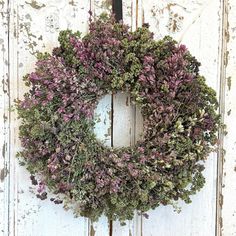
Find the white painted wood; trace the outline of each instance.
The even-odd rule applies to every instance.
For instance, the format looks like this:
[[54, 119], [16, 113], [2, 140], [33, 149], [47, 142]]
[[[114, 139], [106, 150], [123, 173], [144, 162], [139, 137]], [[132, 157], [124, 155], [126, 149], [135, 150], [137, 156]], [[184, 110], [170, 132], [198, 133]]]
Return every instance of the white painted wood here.
[[[132, 103], [130, 99], [130, 95], [126, 93], [118, 93], [114, 95], [113, 102], [113, 143], [114, 147], [131, 146], [135, 144], [136, 139], [135, 135], [136, 131], [136, 125], [142, 125], [136, 122], [136, 108]], [[127, 221], [125, 226], [121, 226], [119, 221], [113, 221], [113, 236], [127, 236], [131, 235], [135, 236], [141, 235], [141, 217], [136, 214], [133, 220]], [[140, 120], [140, 118], [137, 119]]]
[[[108, 94], [102, 98], [99, 102], [95, 111], [95, 115], [97, 122], [95, 126], [95, 130], [94, 131], [98, 139], [104, 142], [105, 145], [110, 146], [111, 146], [112, 139], [111, 134], [112, 130], [111, 123], [112, 110], [111, 112], [112, 105], [111, 103], [112, 101], [111, 96], [112, 95]], [[109, 224], [108, 220], [105, 216], [101, 216], [98, 222], [90, 222], [89, 225], [89, 235], [92, 236], [108, 236], [109, 234]]]
[[[97, 113], [100, 117], [102, 121], [98, 123], [95, 128], [95, 132], [97, 136], [99, 139], [104, 141], [107, 146], [111, 146], [111, 138], [112, 140], [111, 133], [111, 110], [112, 106], [111, 103], [112, 99], [111, 95], [106, 95], [100, 102], [98, 105], [97, 109]], [[109, 234], [109, 223], [107, 218], [103, 215], [102, 215], [97, 222], [93, 222], [89, 221], [89, 236], [108, 236]], [[104, 12], [109, 13], [111, 10], [111, 4], [109, 1], [91, 0], [90, 1], [90, 10], [92, 11], [93, 17], [97, 17], [102, 13]]]
[[108, 0], [91, 0], [91, 8], [93, 15], [93, 16], [97, 17], [101, 14], [103, 13], [107, 13], [108, 14], [112, 12], [112, 1]]
[[[11, 0], [10, 3], [11, 10], [10, 27], [10, 84], [11, 105], [15, 98], [22, 96], [25, 90], [22, 80], [22, 76], [28, 72], [33, 70], [35, 59], [34, 55], [37, 50], [49, 51], [57, 45], [57, 39], [59, 30], [70, 28], [75, 30], [79, 29], [85, 33], [88, 28], [88, 13], [90, 5], [88, 1], [60, 1], [56, 0], [48, 1], [25, 1], [21, 0], [15, 1]], [[8, 235], [12, 235], [27, 236], [68, 235], [68, 231], [71, 235], [88, 236], [88, 220], [85, 218], [74, 218], [72, 211], [66, 212], [61, 205], [55, 205], [49, 199], [53, 195], [49, 194], [48, 199], [44, 201], [38, 200], [34, 194], [37, 190], [31, 186], [29, 174], [24, 167], [20, 167], [15, 156], [20, 147], [20, 144], [17, 138], [18, 126], [18, 122], [16, 119], [16, 115], [13, 111], [11, 114], [11, 135], [10, 139], [11, 143], [10, 156], [10, 189], [11, 193], [10, 200], [10, 212], [8, 225], [10, 231]]]
[[113, 97], [113, 146], [116, 147], [130, 146], [134, 145], [135, 140], [134, 133], [134, 129], [135, 109], [131, 102], [129, 94], [125, 93], [115, 93]]
[[[201, 0], [183, 1], [163, 1], [158, 3], [153, 0], [148, 0], [144, 5], [144, 20], [150, 24], [150, 29], [155, 32], [155, 37], [158, 38], [168, 34], [187, 45], [192, 54], [196, 56], [198, 60], [202, 62], [201, 72], [207, 79], [207, 83], [219, 92], [219, 81], [218, 69], [220, 65], [219, 56], [220, 53], [218, 48], [220, 35], [221, 10], [219, 1], [205, 1]], [[146, 236], [180, 236], [184, 235], [201, 236], [211, 236], [215, 235], [216, 193], [216, 175], [217, 161], [216, 154], [211, 154], [205, 165], [206, 167], [204, 174], [206, 181], [205, 187], [196, 195], [192, 197], [192, 204], [188, 205], [178, 202], [182, 209], [180, 214], [173, 212], [173, 208], [169, 206], [166, 207], [162, 206], [153, 211], [149, 211], [149, 219], [143, 219], [143, 234]]]
[[8, 56], [8, 6], [7, 2], [0, 2], [0, 63], [0, 77], [1, 81], [0, 86], [0, 235], [8, 235], [8, 221], [9, 213], [8, 209], [9, 201], [9, 187], [8, 189], [9, 181], [9, 176], [8, 171], [9, 167], [8, 162], [9, 164], [9, 110], [8, 112], [9, 106], [9, 78], [8, 63], [9, 65]]
[[225, 34], [225, 38], [227, 45], [224, 54], [224, 65], [225, 73], [224, 82], [226, 86], [225, 91], [226, 91], [225, 98], [225, 123], [227, 127], [227, 134], [224, 139], [224, 145], [225, 153], [223, 167], [223, 181], [221, 201], [222, 212], [221, 227], [223, 236], [236, 236], [236, 203], [235, 199], [236, 193], [236, 157], [235, 153], [236, 149], [236, 101], [235, 97], [236, 91], [236, 27], [236, 18], [235, 14], [236, 8], [236, 1], [230, 0], [225, 2], [226, 6], [225, 16], [226, 20], [226, 26], [224, 30]]
[[[74, 218], [71, 211], [66, 212], [63, 208], [50, 202], [49, 198], [44, 201], [38, 200], [32, 192], [36, 191], [31, 185], [28, 172], [20, 166], [14, 156], [21, 146], [17, 138], [19, 124], [13, 111], [10, 116], [8, 109], [15, 98], [22, 97], [25, 90], [22, 80], [22, 76], [33, 69], [35, 60], [34, 54], [39, 50], [47, 51], [56, 46], [59, 30], [69, 28], [75, 30], [79, 29], [85, 34], [88, 29], [88, 10], [91, 9], [95, 15], [111, 10], [111, 1], [93, 0], [36, 0], [10, 0], [0, 2], [0, 76], [3, 81], [0, 85], [0, 146], [3, 156], [0, 161], [0, 235], [39, 236], [57, 235], [100, 236], [109, 236], [109, 227], [107, 219], [103, 216], [99, 221], [92, 224], [85, 218]], [[151, 24], [149, 29], [155, 33], [155, 38], [160, 38], [167, 34], [171, 35], [178, 41], [187, 45], [190, 50], [202, 63], [201, 72], [207, 79], [208, 84], [219, 92], [224, 95], [222, 78], [222, 74], [220, 70], [222, 42], [227, 35], [221, 36], [222, 7], [221, 3], [227, 3], [229, 14], [229, 34], [228, 51], [222, 53], [226, 55], [225, 62], [225, 76], [228, 87], [226, 88], [225, 107], [226, 112], [225, 121], [228, 127], [228, 134], [225, 138], [224, 147], [226, 151], [225, 161], [223, 169], [224, 173], [221, 202], [222, 208], [222, 235], [227, 236], [236, 235], [236, 207], [234, 198], [236, 194], [235, 175], [236, 160], [234, 156], [236, 138], [234, 123], [236, 108], [234, 96], [236, 88], [235, 79], [236, 56], [235, 39], [235, 15], [236, 5], [234, 0], [217, 1], [213, 0], [169, 0], [165, 1], [145, 0], [128, 0], [123, 2], [123, 19], [134, 30], [144, 22]], [[205, 171], [206, 185], [197, 195], [192, 197], [193, 203], [189, 205], [179, 203], [183, 210], [180, 214], [174, 213], [172, 207], [160, 207], [154, 211], [150, 211], [148, 220], [136, 214], [134, 220], [127, 222], [127, 226], [121, 227], [117, 221], [113, 223], [112, 236], [191, 236], [211, 236], [215, 235], [217, 159], [215, 154], [211, 154], [207, 162]], [[107, 95], [100, 102], [96, 110], [100, 120], [94, 129], [98, 138], [104, 140], [107, 146], [111, 144], [111, 129], [113, 128], [113, 142], [114, 146], [124, 146], [134, 144], [142, 130], [142, 119], [138, 109], [131, 105], [127, 94], [116, 94], [114, 98], [114, 114], [113, 127], [111, 125], [111, 96]], [[6, 17], [9, 3], [10, 18]], [[9, 23], [9, 51], [8, 48], [8, 19]], [[10, 82], [8, 87], [8, 76], [10, 76]], [[7, 171], [1, 171], [5, 166]]]
[[105, 145], [110, 146], [111, 146], [111, 118], [112, 114], [111, 107], [112, 107], [111, 102], [112, 102], [111, 95], [109, 94], [107, 94], [100, 100], [95, 110], [95, 117], [96, 123], [95, 127], [94, 132], [95, 133], [97, 138], [101, 141], [104, 142]]
[[[119, 93], [114, 96], [114, 109], [113, 132], [113, 144], [118, 147], [122, 146], [133, 145], [140, 137], [142, 133], [142, 116], [140, 110], [135, 106], [131, 104], [130, 97], [128, 94], [121, 94]], [[142, 16], [143, 12], [141, 0], [135, 1], [129, 0], [127, 1], [122, 1], [123, 7], [123, 21], [131, 27], [131, 30], [134, 30], [138, 27], [142, 25]], [[142, 217], [136, 212], [133, 220], [127, 221], [125, 226], [121, 226], [118, 221], [113, 222], [113, 236], [137, 236], [141, 235], [142, 227]]]

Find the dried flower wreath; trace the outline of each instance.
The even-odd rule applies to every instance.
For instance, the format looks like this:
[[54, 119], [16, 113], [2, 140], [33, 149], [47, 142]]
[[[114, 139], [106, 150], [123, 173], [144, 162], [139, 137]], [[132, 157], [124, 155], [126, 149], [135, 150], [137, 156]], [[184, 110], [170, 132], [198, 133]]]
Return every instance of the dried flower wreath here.
[[[172, 204], [175, 200], [182, 199], [187, 203], [191, 202], [190, 195], [194, 194], [203, 187], [205, 181], [202, 172], [204, 167], [201, 160], [205, 160], [210, 152], [215, 148], [217, 140], [216, 132], [220, 124], [220, 118], [216, 111], [218, 105], [215, 91], [206, 85], [204, 77], [199, 75], [199, 68], [200, 64], [189, 52], [184, 45], [179, 45], [169, 37], [156, 41], [146, 25], [131, 33], [127, 25], [115, 22], [113, 18], [104, 15], [90, 23], [89, 33], [81, 39], [79, 31], [73, 34], [71, 30], [61, 31], [59, 37], [60, 46], [54, 49], [52, 55], [47, 53], [39, 55], [35, 71], [23, 77], [30, 89], [24, 96], [24, 100], [16, 102], [19, 117], [22, 121], [19, 134], [23, 148], [20, 154], [30, 173], [40, 173], [49, 189], [57, 193], [63, 193], [65, 205], [72, 203], [75, 213], [96, 220], [103, 213], [112, 220], [118, 219], [122, 222], [127, 219], [132, 219], [135, 210], [145, 212], [160, 205]], [[144, 121], [144, 131], [142, 139], [134, 147], [114, 148], [108, 147], [98, 140], [93, 131], [95, 123], [93, 116], [98, 101], [106, 94], [119, 91], [125, 91], [130, 93], [134, 103], [140, 107]]]

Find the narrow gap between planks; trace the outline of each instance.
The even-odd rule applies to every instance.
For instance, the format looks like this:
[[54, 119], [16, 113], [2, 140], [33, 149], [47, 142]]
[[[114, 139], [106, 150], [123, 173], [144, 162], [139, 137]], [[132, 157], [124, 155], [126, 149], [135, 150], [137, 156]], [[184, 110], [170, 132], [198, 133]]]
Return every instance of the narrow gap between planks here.
[[[122, 0], [112, 0], [112, 11], [115, 16], [117, 22], [123, 19], [123, 13], [122, 4]], [[111, 147], [113, 147], [113, 133], [114, 127], [113, 129], [114, 108], [114, 93], [112, 93], [111, 96], [111, 129]], [[109, 236], [112, 236], [113, 232], [113, 222], [111, 219], [109, 222]]]
[[8, 30], [7, 37], [7, 43], [8, 57], [7, 74], [8, 72], [7, 79], [8, 80], [7, 87], [7, 112], [6, 110], [4, 111], [8, 113], [8, 121], [7, 126], [5, 129], [5, 136], [7, 132], [8, 133], [7, 138], [7, 146], [6, 148], [8, 149], [7, 156], [6, 165], [8, 174], [7, 177], [7, 201], [8, 205], [7, 210], [7, 232], [9, 236], [11, 232], [10, 216], [11, 217], [10, 209], [11, 193], [11, 166], [11, 147], [10, 143], [11, 139], [11, 131], [10, 126], [11, 122], [11, 118], [10, 105], [11, 107], [10, 93], [11, 89], [10, 88], [10, 80], [11, 76], [10, 63], [11, 58], [10, 55], [11, 49], [10, 45], [11, 33], [11, 22], [13, 17], [10, 13], [11, 11], [11, 7], [10, 0], [7, 0], [7, 26]]
[[[220, 38], [221, 44], [219, 54], [220, 71], [219, 74], [219, 113], [221, 116], [222, 121], [224, 124], [225, 102], [225, 92], [226, 70], [226, 65], [225, 65], [227, 53], [227, 41], [228, 19], [228, 0], [222, 0], [220, 5], [221, 11], [221, 25], [220, 34], [221, 32]], [[217, 155], [217, 172], [216, 195], [216, 205], [215, 236], [222, 236], [222, 186], [223, 170], [224, 152], [223, 148], [224, 142], [224, 132], [223, 128], [220, 128], [218, 136], [219, 142], [218, 150]]]

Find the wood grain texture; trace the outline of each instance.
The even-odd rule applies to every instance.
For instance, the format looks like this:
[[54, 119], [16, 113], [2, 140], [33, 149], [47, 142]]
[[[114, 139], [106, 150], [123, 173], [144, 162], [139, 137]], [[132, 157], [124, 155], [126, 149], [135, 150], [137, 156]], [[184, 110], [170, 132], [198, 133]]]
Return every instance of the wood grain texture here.
[[[112, 103], [111, 105], [112, 99], [111, 94], [109, 94], [104, 97], [99, 103], [97, 109], [97, 114], [99, 114], [101, 121], [97, 124], [95, 128], [95, 132], [97, 136], [100, 140], [104, 141], [107, 146], [111, 146], [112, 142], [112, 138], [111, 136], [112, 132], [111, 121], [111, 115]], [[101, 235], [108, 236], [109, 234], [109, 222], [107, 218], [103, 215], [102, 215], [97, 222], [93, 222], [89, 221], [89, 236], [103, 236]], [[112, 9], [111, 3], [110, 1], [90, 0], [90, 9], [92, 13], [95, 18], [99, 16], [100, 14], [105, 12], [107, 13], [111, 12], [111, 7]]]
[[[72, 211], [66, 212], [61, 205], [55, 205], [48, 200], [54, 195], [49, 194], [48, 199], [44, 201], [37, 199], [34, 194], [36, 190], [31, 184], [28, 172], [20, 165], [15, 157], [20, 148], [18, 137], [18, 124], [16, 113], [9, 111], [10, 106], [14, 104], [14, 99], [21, 98], [26, 89], [22, 81], [22, 76], [34, 69], [36, 51], [49, 51], [57, 45], [57, 38], [60, 30], [69, 28], [73, 30], [80, 30], [84, 35], [88, 30], [88, 11], [92, 10], [94, 16], [111, 11], [111, 1], [107, 0], [0, 0], [0, 74], [1, 78], [0, 89], [0, 146], [1, 150], [0, 167], [0, 235], [7, 236], [52, 236], [56, 235], [61, 236], [73, 235], [82, 236], [210, 236], [217, 234], [227, 236], [236, 235], [236, 204], [235, 200], [236, 190], [236, 159], [234, 154], [236, 142], [235, 124], [236, 110], [235, 96], [236, 90], [236, 61], [235, 57], [236, 53], [236, 20], [235, 16], [236, 4], [234, 0], [178, 0], [157, 1], [153, 0], [123, 0], [123, 20], [134, 30], [145, 22], [150, 24], [150, 30], [154, 32], [154, 37], [158, 39], [167, 34], [187, 45], [191, 52], [202, 63], [201, 72], [207, 79], [207, 83], [217, 91], [220, 102], [220, 112], [225, 115], [225, 122], [228, 127], [228, 134], [224, 139], [223, 147], [223, 134], [221, 134], [221, 147], [226, 150], [225, 161], [222, 166], [223, 176], [222, 191], [216, 200], [217, 182], [217, 161], [216, 154], [211, 154], [206, 163], [206, 168], [204, 174], [206, 178], [206, 185], [197, 195], [192, 197], [193, 204], [187, 205], [180, 202], [183, 211], [179, 214], [173, 212], [172, 207], [161, 207], [149, 213], [149, 219], [144, 218], [137, 214], [132, 221], [127, 221], [127, 225], [122, 228], [118, 222], [113, 222], [111, 231], [107, 220], [104, 216], [97, 222], [93, 223], [84, 218], [74, 218]], [[142, 120], [139, 109], [135, 108], [130, 102], [129, 95], [117, 93], [113, 98], [113, 105], [111, 95], [105, 96], [100, 102], [96, 110], [99, 120], [94, 131], [99, 139], [105, 140], [106, 145], [122, 146], [133, 145], [142, 132]], [[218, 226], [215, 220], [217, 199], [219, 208], [217, 212]], [[221, 185], [222, 174], [218, 171], [218, 184]], [[112, 106], [114, 119], [111, 123]]]
[[[141, 113], [137, 113], [136, 117], [136, 112], [137, 108], [135, 106], [132, 102], [128, 93], [118, 93], [114, 95], [113, 104], [113, 143], [114, 147], [130, 146], [134, 145], [138, 137], [138, 133], [140, 133], [140, 127], [142, 127], [141, 118], [140, 119]], [[141, 235], [141, 216], [135, 213], [134, 219], [126, 222], [126, 226], [121, 226], [119, 221], [113, 221], [113, 227], [112, 236], [136, 236]]]
[[236, 236], [236, 203], [235, 199], [236, 193], [236, 157], [235, 153], [236, 149], [236, 130], [235, 126], [236, 122], [236, 101], [235, 97], [236, 93], [236, 29], [236, 17], [235, 13], [236, 9], [236, 2], [232, 0], [224, 1], [225, 7], [225, 22], [224, 34], [226, 45], [223, 57], [223, 68], [225, 71], [225, 76], [221, 78], [224, 79], [222, 82], [225, 87], [225, 96], [222, 102], [225, 102], [225, 106], [223, 108], [225, 112], [225, 118], [224, 120], [227, 127], [227, 134], [224, 138], [224, 144], [225, 154], [223, 162], [223, 169], [222, 192], [220, 204], [220, 207], [222, 207], [222, 216], [220, 228], [222, 230], [220, 235], [227, 236]]
[[[111, 96], [112, 95], [108, 94], [102, 98], [99, 102], [97, 107], [95, 111], [95, 116], [97, 120], [94, 131], [98, 139], [102, 141], [105, 145], [110, 146], [111, 146], [112, 142], [112, 135], [111, 137], [112, 131], [111, 123], [112, 105], [112, 101]], [[96, 236], [105, 235], [103, 236], [109, 235], [109, 223], [106, 217], [105, 216], [101, 216], [98, 222], [93, 222], [89, 221], [89, 236]]]
[[[16, 1], [10, 1], [10, 43], [9, 47], [10, 59], [10, 103], [13, 104], [15, 98], [21, 97], [26, 89], [22, 81], [22, 76], [28, 72], [33, 70], [35, 60], [35, 55], [37, 51], [49, 51], [56, 46], [59, 30], [70, 28], [75, 30], [79, 29], [85, 33], [88, 28], [88, 18], [89, 2], [79, 1], [74, 2], [51, 0], [53, 1], [27, 1], [20, 0]], [[9, 163], [10, 167], [9, 176], [10, 180], [9, 191], [11, 192], [9, 210], [9, 234], [5, 235], [33, 236], [58, 235], [68, 235], [68, 231], [73, 235], [88, 236], [88, 220], [84, 218], [74, 218], [72, 211], [66, 212], [61, 205], [55, 205], [49, 200], [53, 195], [49, 194], [47, 199], [43, 201], [36, 198], [35, 194], [36, 190], [30, 183], [29, 174], [24, 167], [19, 166], [18, 160], [15, 157], [17, 152], [20, 148], [20, 144], [17, 138], [18, 134], [18, 127], [19, 123], [15, 112], [11, 112], [10, 123], [11, 121], [10, 138], [11, 145], [10, 152], [10, 159]]]
[[[221, 7], [219, 2], [215, 1], [205, 1], [201, 0], [187, 1], [168, 1], [157, 3], [156, 1], [148, 0], [144, 5], [144, 20], [150, 24], [150, 29], [155, 32], [155, 37], [159, 38], [166, 34], [170, 35], [180, 42], [186, 44], [192, 54], [202, 63], [201, 72], [207, 79], [207, 83], [219, 93], [219, 84], [220, 76], [219, 72], [220, 64], [220, 49], [218, 48], [221, 35], [220, 27], [221, 21]], [[192, 204], [187, 205], [180, 202], [178, 203], [182, 210], [180, 214], [176, 213], [170, 206], [165, 207], [161, 206], [154, 211], [149, 211], [149, 219], [143, 219], [143, 232], [145, 236], [153, 236], [157, 235], [164, 236], [180, 236], [184, 235], [203, 236], [211, 236], [215, 235], [216, 194], [217, 164], [217, 157], [214, 152], [206, 161], [204, 175], [206, 179], [206, 183], [203, 189], [196, 195], [192, 197]]]
[[[113, 143], [115, 147], [128, 146], [134, 145], [139, 138], [142, 133], [142, 116], [140, 110], [135, 106], [131, 103], [129, 94], [125, 93], [119, 93], [114, 96], [114, 100], [113, 106], [114, 110], [113, 123]], [[131, 30], [134, 30], [142, 24], [141, 15], [142, 17], [142, 4], [141, 0], [130, 0], [126, 1], [122, 1], [123, 7], [123, 21], [131, 27]], [[118, 221], [113, 222], [112, 236], [141, 236], [142, 232], [142, 217], [136, 212], [133, 220], [127, 221], [125, 226], [121, 226]]]
[[10, 134], [9, 129], [9, 76], [9, 53], [8, 49], [9, 43], [9, 35], [8, 31], [9, 21], [9, 7], [7, 1], [1, 1], [0, 4], [0, 57], [0, 76], [1, 80], [0, 87], [0, 235], [8, 235], [9, 231], [8, 224], [9, 220], [9, 211], [8, 207], [9, 203], [9, 170], [9, 146], [10, 148], [9, 137]]

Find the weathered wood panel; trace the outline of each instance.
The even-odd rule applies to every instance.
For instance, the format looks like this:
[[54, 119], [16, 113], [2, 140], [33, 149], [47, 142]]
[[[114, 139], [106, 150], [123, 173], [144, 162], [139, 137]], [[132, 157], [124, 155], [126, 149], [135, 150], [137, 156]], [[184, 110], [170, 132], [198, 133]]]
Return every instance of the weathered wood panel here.
[[[97, 107], [95, 111], [95, 116], [97, 120], [94, 131], [98, 139], [104, 142], [105, 145], [110, 146], [111, 146], [112, 142], [111, 129], [112, 129], [111, 124], [112, 124], [111, 120], [112, 108], [112, 102], [111, 95], [109, 94], [105, 96], [99, 101], [99, 102]], [[98, 222], [93, 222], [89, 221], [89, 235], [92, 236], [105, 235], [109, 235], [109, 223], [106, 217], [105, 216], [101, 216]]]
[[[120, 93], [114, 96], [113, 105], [114, 112], [113, 121], [113, 142], [114, 146], [118, 147], [125, 146], [130, 146], [134, 145], [139, 138], [140, 134], [142, 134], [142, 117], [140, 111], [137, 107], [133, 105], [128, 94], [120, 94]], [[131, 30], [135, 30], [137, 27], [142, 25], [142, 18], [140, 17], [142, 14], [142, 5], [140, 0], [138, 1], [127, 0], [122, 2], [123, 8], [123, 22], [129, 25]], [[142, 216], [136, 212], [133, 220], [127, 221], [125, 226], [121, 226], [119, 221], [113, 222], [112, 227], [112, 236], [138, 236], [142, 234]]]
[[[147, 0], [144, 5], [144, 20], [150, 24], [150, 29], [155, 32], [155, 37], [160, 38], [167, 34], [172, 36], [178, 41], [187, 45], [192, 54], [196, 56], [198, 60], [202, 62], [201, 72], [207, 79], [208, 84], [219, 92], [219, 82], [220, 76], [219, 72], [220, 64], [220, 50], [218, 47], [221, 34], [220, 28], [221, 24], [221, 6], [219, 1], [205, 1], [201, 0], [183, 1], [163, 1], [157, 2], [153, 0]], [[149, 219], [143, 219], [143, 231], [145, 236], [158, 235], [168, 236], [197, 235], [202, 236], [215, 235], [216, 194], [217, 164], [217, 157], [214, 152], [206, 162], [206, 167], [204, 174], [206, 181], [205, 187], [196, 195], [192, 197], [192, 204], [187, 205], [180, 202], [178, 203], [182, 210], [180, 214], [173, 212], [173, 208], [169, 206], [164, 207], [160, 207], [154, 211], [149, 211]]]
[[221, 110], [225, 111], [225, 123], [227, 127], [227, 134], [224, 138], [224, 144], [225, 154], [223, 162], [223, 179], [222, 192], [221, 199], [219, 207], [222, 207], [222, 217], [219, 223], [219, 231], [222, 231], [223, 236], [236, 236], [236, 202], [235, 198], [236, 194], [236, 153], [235, 155], [236, 147], [236, 101], [235, 97], [236, 93], [236, 14], [235, 16], [236, 8], [236, 3], [234, 0], [224, 1], [225, 26], [224, 29], [224, 34], [225, 41], [223, 58], [222, 65], [222, 87], [225, 87], [225, 98], [223, 93], [222, 96], [222, 103], [226, 102], [225, 103], [225, 107], [224, 105]]
[[8, 67], [9, 69], [8, 47], [9, 43], [8, 34], [8, 26], [9, 20], [8, 7], [8, 3], [0, 0], [0, 62], [0, 76], [1, 80], [0, 87], [0, 235], [8, 235], [9, 230], [8, 225], [9, 212], [8, 208], [9, 202], [9, 176], [8, 172], [9, 168], [9, 116], [9, 74]]
[[[90, 2], [88, 1], [38, 1], [27, 1], [20, 0], [16, 1], [10, 1], [10, 43], [9, 47], [10, 59], [10, 91], [11, 105], [14, 99], [22, 96], [25, 90], [22, 80], [22, 76], [33, 69], [35, 60], [35, 55], [37, 51], [49, 51], [56, 46], [59, 29], [60, 30], [68, 28], [79, 29], [84, 33], [88, 30], [88, 12], [90, 8]], [[84, 218], [74, 218], [71, 211], [65, 212], [62, 206], [54, 205], [49, 199], [53, 195], [49, 194], [47, 199], [43, 201], [37, 199], [35, 195], [36, 189], [32, 187], [28, 173], [25, 168], [20, 166], [15, 156], [20, 147], [17, 137], [18, 123], [16, 119], [16, 115], [13, 111], [11, 114], [10, 161], [10, 194], [9, 219], [9, 234], [4, 235], [24, 235], [28, 236], [39, 235], [68, 235], [68, 231], [73, 235], [89, 236], [88, 224], [88, 220]]]
[[[96, 108], [98, 115], [99, 113], [101, 119], [98, 123], [95, 128], [95, 133], [100, 140], [105, 141], [105, 145], [111, 146], [112, 142], [111, 129], [112, 129], [111, 125], [112, 123], [111, 119], [112, 105], [112, 99], [110, 94], [107, 94], [99, 103], [97, 109]], [[108, 219], [104, 216], [101, 216], [98, 222], [93, 222], [89, 221], [89, 236], [109, 235], [109, 223]], [[93, 17], [98, 17], [101, 13], [105, 12], [107, 13], [111, 12], [111, 2], [109, 1], [90, 0], [90, 10], [92, 11]], [[100, 130], [96, 128], [96, 127], [100, 127]]]
[[[206, 76], [208, 84], [217, 90], [221, 102], [220, 111], [223, 115], [226, 110], [225, 122], [228, 126], [228, 134], [225, 138], [224, 147], [226, 151], [225, 162], [223, 168], [224, 177], [222, 194], [216, 199], [216, 193], [220, 188], [216, 189], [217, 173], [217, 161], [216, 154], [212, 154], [206, 164], [205, 176], [207, 183], [202, 191], [197, 195], [192, 197], [193, 203], [189, 205], [179, 203], [183, 210], [180, 214], [174, 213], [172, 207], [160, 207], [154, 211], [150, 211], [148, 220], [136, 214], [135, 218], [122, 228], [117, 221], [109, 225], [107, 220], [104, 216], [97, 222], [93, 223], [84, 218], [74, 218], [71, 211], [65, 212], [62, 206], [53, 205], [49, 199], [53, 195], [49, 194], [48, 199], [44, 201], [37, 199], [33, 193], [37, 190], [31, 186], [29, 175], [24, 167], [19, 166], [15, 156], [20, 147], [17, 137], [18, 123], [15, 113], [8, 110], [14, 99], [22, 96], [25, 90], [22, 80], [22, 76], [33, 69], [37, 50], [49, 51], [56, 46], [59, 30], [70, 28], [75, 30], [80, 29], [84, 34], [88, 29], [88, 10], [92, 10], [96, 16], [104, 11], [111, 12], [111, 1], [107, 0], [49, 0], [28, 1], [20, 0], [0, 1], [1, 18], [0, 25], [0, 74], [2, 82], [0, 86], [0, 124], [1, 130], [0, 145], [3, 158], [0, 158], [0, 235], [39, 236], [55, 235], [102, 236], [142, 236], [194, 235], [207, 236], [216, 234], [215, 227], [220, 235], [221, 228], [215, 226], [216, 207], [216, 200], [220, 201], [219, 208], [222, 204], [222, 220], [220, 208], [217, 212], [217, 218], [222, 221], [223, 236], [236, 235], [236, 226], [235, 222], [236, 206], [233, 198], [236, 193], [235, 182], [235, 172], [236, 160], [234, 156], [235, 141], [234, 121], [236, 106], [234, 96], [236, 87], [234, 77], [236, 76], [234, 71], [236, 62], [235, 34], [236, 30], [234, 13], [236, 6], [233, 0], [223, 0], [219, 1], [211, 0], [170, 0], [166, 1], [144, 0], [133, 0], [123, 1], [123, 19], [134, 30], [144, 22], [149, 23], [151, 31], [155, 32], [155, 38], [159, 38], [167, 34], [173, 36], [177, 41], [185, 43], [193, 54], [202, 62], [201, 73]], [[111, 95], [105, 96], [100, 102], [96, 111], [100, 119], [95, 128], [96, 136], [105, 141], [107, 145], [132, 145], [142, 131], [142, 120], [138, 109], [131, 104], [127, 94], [118, 94], [113, 97], [113, 105]], [[113, 106], [114, 121], [110, 121]], [[221, 183], [221, 174], [218, 178], [219, 186]], [[224, 91], [226, 83], [226, 98]], [[124, 122], [121, 126], [121, 118]]]
[[[138, 137], [138, 132], [142, 126], [142, 122], [140, 118], [141, 114], [136, 112], [137, 109], [131, 100], [129, 94], [125, 93], [119, 93], [114, 95], [113, 102], [113, 143], [114, 147], [130, 146], [134, 145]], [[119, 221], [113, 222], [112, 227], [112, 236], [125, 236], [131, 235], [135, 236], [137, 235], [141, 235], [141, 216], [135, 213], [134, 219], [126, 222], [126, 226], [121, 226]]]

